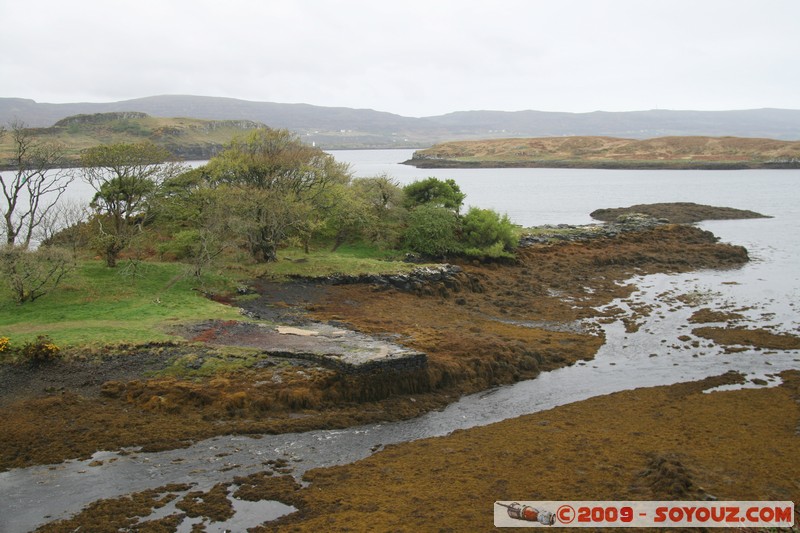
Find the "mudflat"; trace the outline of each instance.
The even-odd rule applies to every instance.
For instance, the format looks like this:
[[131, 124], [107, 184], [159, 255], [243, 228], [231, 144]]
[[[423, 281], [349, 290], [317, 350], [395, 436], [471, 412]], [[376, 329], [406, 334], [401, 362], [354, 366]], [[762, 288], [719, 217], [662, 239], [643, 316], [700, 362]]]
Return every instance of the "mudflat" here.
[[[712, 388], [741, 380], [735, 372], [694, 382], [614, 393], [482, 427], [455, 432], [447, 436], [388, 446], [357, 463], [308, 471], [302, 479], [308, 483], [303, 488], [284, 465], [276, 464], [259, 473], [179, 496], [191, 487], [172, 485], [91, 504], [74, 518], [45, 525], [38, 532], [72, 531], [80, 527], [103, 531], [135, 525], [136, 531], [174, 531], [185, 515], [223, 522], [235, 513], [226, 495], [235, 488], [234, 497], [250, 501], [279, 500], [296, 508], [295, 512], [248, 531], [480, 531], [493, 529], [493, 504], [499, 500], [767, 500], [798, 501], [800, 466], [796, 458], [800, 452], [800, 372], [782, 372], [783, 383], [779, 387], [709, 392]], [[171, 502], [182, 512], [140, 523], [138, 519]]]

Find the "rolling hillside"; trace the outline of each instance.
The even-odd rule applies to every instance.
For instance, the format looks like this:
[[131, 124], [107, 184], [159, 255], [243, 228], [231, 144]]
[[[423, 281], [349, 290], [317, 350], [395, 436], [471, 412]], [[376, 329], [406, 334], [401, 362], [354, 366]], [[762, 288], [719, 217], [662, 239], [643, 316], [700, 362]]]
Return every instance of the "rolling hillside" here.
[[583, 136], [604, 136], [642, 139], [667, 136], [732, 136], [800, 140], [800, 110], [766, 109], [731, 111], [681, 111], [659, 110], [620, 112], [567, 113], [534, 111], [464, 111], [435, 116], [416, 118], [372, 110], [252, 101], [214, 97], [169, 95], [142, 98], [118, 102], [51, 104], [20, 98], [0, 98], [0, 125], [18, 118], [33, 127], [48, 127], [71, 115], [136, 111], [159, 117], [191, 117], [209, 120], [249, 120], [263, 123], [271, 127], [289, 129], [302, 136], [304, 140], [324, 148], [422, 148], [442, 141], [516, 137]]
[[[246, 120], [205, 120], [182, 118], [158, 118], [139, 112], [112, 112], [68, 117], [47, 128], [29, 128], [28, 132], [39, 139], [60, 144], [66, 147], [69, 159], [76, 161], [82, 150], [96, 145], [127, 142], [132, 143], [148, 140], [169, 150], [176, 158], [184, 160], [197, 160], [208, 159], [217, 153], [235, 136], [247, 130], [265, 126], [257, 122]], [[0, 139], [0, 161], [4, 163], [10, 159], [14, 152], [11, 136], [7, 134]]]

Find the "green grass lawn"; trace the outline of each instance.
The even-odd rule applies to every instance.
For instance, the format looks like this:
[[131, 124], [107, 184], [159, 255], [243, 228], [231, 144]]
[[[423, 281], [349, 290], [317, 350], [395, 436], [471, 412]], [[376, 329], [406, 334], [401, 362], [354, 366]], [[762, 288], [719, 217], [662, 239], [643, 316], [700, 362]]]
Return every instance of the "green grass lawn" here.
[[109, 269], [100, 261], [83, 261], [57, 289], [33, 302], [17, 305], [8, 297], [0, 298], [0, 336], [10, 337], [13, 346], [35, 339], [39, 335], [49, 335], [58, 346], [95, 345], [118, 343], [139, 343], [175, 339], [168, 331], [171, 326], [200, 319], [231, 319], [240, 317], [237, 309], [217, 303], [207, 298], [198, 290], [203, 285], [222, 289], [230, 282], [218, 276], [206, 276], [202, 283], [195, 278], [184, 276], [186, 266], [178, 263], [142, 263], [135, 274], [122, 263], [117, 269]]
[[202, 280], [186, 275], [187, 265], [176, 263], [143, 262], [138, 264], [136, 272], [122, 260], [116, 269], [107, 268], [101, 261], [81, 261], [57, 289], [33, 302], [16, 305], [0, 286], [0, 337], [9, 337], [13, 347], [32, 340], [40, 335], [48, 335], [59, 347], [96, 346], [124, 343], [136, 344], [180, 339], [169, 331], [172, 327], [195, 321], [211, 319], [243, 319], [237, 308], [217, 303], [203, 295], [204, 291], [219, 293], [233, 291], [238, 284], [261, 275], [273, 279], [285, 279], [292, 275], [315, 277], [333, 274], [390, 273], [406, 272], [418, 266], [400, 261], [390, 253], [364, 246], [343, 246], [335, 253], [322, 248], [305, 255], [302, 250], [288, 249], [280, 251], [278, 262], [264, 265], [233, 261], [204, 276]]
[[420, 265], [412, 263], [402, 262], [402, 255], [395, 250], [389, 251], [382, 251], [370, 246], [358, 245], [343, 245], [334, 252], [330, 251], [329, 247], [321, 247], [306, 254], [300, 249], [291, 248], [279, 251], [279, 261], [263, 266], [264, 274], [275, 279], [284, 279], [290, 276], [321, 277], [337, 274], [393, 274], [409, 272]]

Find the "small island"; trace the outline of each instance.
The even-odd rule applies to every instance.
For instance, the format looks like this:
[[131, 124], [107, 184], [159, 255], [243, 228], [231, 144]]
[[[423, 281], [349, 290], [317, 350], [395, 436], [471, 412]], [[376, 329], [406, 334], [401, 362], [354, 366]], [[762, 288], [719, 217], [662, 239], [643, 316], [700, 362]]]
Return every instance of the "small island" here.
[[707, 220], [726, 220], [764, 218], [772, 218], [772, 217], [748, 210], [744, 210], [727, 207], [720, 207], [698, 204], [690, 202], [673, 202], [669, 203], [640, 204], [627, 207], [597, 209], [589, 214], [593, 219], [605, 222], [615, 222], [621, 217], [637, 214], [643, 214], [658, 219], [663, 219], [671, 223], [684, 224], [691, 224]]
[[415, 151], [412, 158], [404, 163], [420, 168], [587, 168], [610, 169], [770, 169], [800, 168], [800, 141], [784, 141], [756, 138], [687, 136], [681, 137], [664, 137], [641, 140], [598, 136], [569, 136], [561, 137], [492, 139], [473, 141], [456, 141], [437, 144], [427, 149]]

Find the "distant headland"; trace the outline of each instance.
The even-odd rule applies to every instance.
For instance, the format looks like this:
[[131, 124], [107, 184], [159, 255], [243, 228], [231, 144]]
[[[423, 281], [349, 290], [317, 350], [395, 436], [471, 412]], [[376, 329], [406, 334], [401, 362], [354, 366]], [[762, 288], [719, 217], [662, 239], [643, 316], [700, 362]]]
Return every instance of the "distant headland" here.
[[663, 137], [642, 140], [592, 136], [574, 136], [570, 137], [518, 138], [447, 142], [414, 152], [412, 159], [404, 163], [421, 168], [586, 168], [629, 169], [742, 169], [765, 168], [800, 168], [800, 141], [786, 141], [758, 138], [691, 136]]

